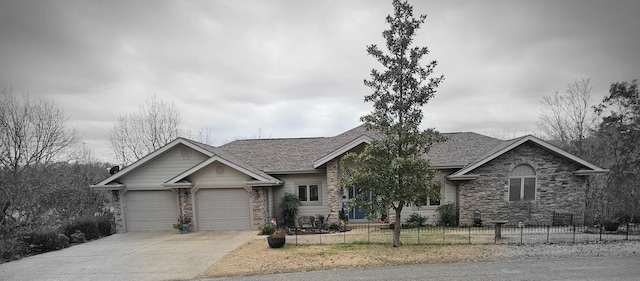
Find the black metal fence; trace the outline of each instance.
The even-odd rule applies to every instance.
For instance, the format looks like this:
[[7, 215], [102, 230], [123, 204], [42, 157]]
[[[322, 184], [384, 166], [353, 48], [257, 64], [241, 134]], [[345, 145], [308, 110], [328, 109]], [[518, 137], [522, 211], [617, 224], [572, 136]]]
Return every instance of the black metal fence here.
[[[400, 239], [403, 244], [505, 244], [582, 243], [604, 241], [627, 240], [640, 240], [640, 224], [624, 224], [619, 226], [614, 230], [608, 230], [602, 225], [587, 226], [581, 225], [556, 226], [550, 225], [501, 225], [493, 224], [479, 227], [459, 227], [425, 226], [414, 228], [402, 229]], [[291, 229], [286, 241], [291, 244], [329, 244], [352, 243], [392, 243], [393, 235], [393, 229], [389, 229], [389, 224], [352, 224], [341, 230], [315, 229]]]

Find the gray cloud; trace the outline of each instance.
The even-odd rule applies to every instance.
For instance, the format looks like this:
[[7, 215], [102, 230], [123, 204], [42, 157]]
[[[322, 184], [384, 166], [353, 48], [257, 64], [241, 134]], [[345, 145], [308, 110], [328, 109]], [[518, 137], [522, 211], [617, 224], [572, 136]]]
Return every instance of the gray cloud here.
[[[33, 95], [51, 97], [67, 111], [70, 125], [78, 127], [87, 142], [101, 158], [108, 159], [107, 133], [118, 116], [135, 111], [151, 95], [174, 102], [181, 112], [186, 130], [210, 129], [217, 145], [236, 138], [255, 136], [258, 132], [271, 137], [331, 136], [358, 125], [360, 116], [372, 110], [362, 99], [370, 91], [361, 83], [377, 63], [365, 53], [366, 46], [372, 44], [384, 45], [380, 32], [387, 27], [383, 18], [393, 10], [390, 1], [128, 1], [0, 1], [0, 85]], [[427, 13], [428, 17], [414, 43], [429, 46], [431, 53], [424, 61], [438, 60], [437, 75], [444, 74], [445, 80], [434, 99], [425, 108], [424, 126], [444, 131], [509, 132], [529, 132], [534, 129], [540, 110], [540, 98], [581, 77], [591, 77], [598, 102], [607, 92], [610, 83], [638, 78], [640, 59], [636, 50], [640, 39], [639, 2], [615, 1], [412, 1], [415, 14]]]

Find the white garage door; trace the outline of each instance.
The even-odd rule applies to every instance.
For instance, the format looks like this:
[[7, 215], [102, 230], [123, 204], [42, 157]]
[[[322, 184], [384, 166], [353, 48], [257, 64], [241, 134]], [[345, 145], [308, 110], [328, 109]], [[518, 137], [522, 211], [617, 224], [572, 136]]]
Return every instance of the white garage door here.
[[250, 212], [249, 193], [243, 189], [202, 189], [197, 192], [196, 196], [197, 216], [198, 230], [241, 230], [250, 229]]
[[173, 229], [173, 224], [177, 222], [178, 215], [177, 204], [177, 194], [171, 191], [130, 191], [125, 194], [126, 208], [126, 219], [127, 231], [164, 231]]

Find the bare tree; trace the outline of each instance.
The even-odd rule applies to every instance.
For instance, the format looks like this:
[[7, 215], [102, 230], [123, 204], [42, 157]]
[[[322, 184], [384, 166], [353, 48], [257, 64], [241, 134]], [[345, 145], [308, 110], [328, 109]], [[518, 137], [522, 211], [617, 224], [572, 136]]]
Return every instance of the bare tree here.
[[115, 159], [124, 165], [130, 164], [170, 142], [181, 135], [181, 116], [174, 104], [160, 100], [155, 96], [147, 99], [146, 103], [139, 107], [139, 111], [131, 114], [120, 116], [111, 130], [108, 137]]
[[47, 99], [33, 99], [24, 93], [21, 97], [14, 95], [11, 89], [1, 88], [0, 93], [0, 205], [7, 205], [3, 218], [9, 217], [22, 223], [29, 223], [37, 213], [38, 201], [41, 194], [40, 189], [45, 188], [40, 179], [49, 175], [45, 171], [55, 160], [64, 160], [67, 150], [79, 141], [77, 130], [67, 128], [64, 111], [51, 100]]
[[595, 117], [591, 108], [592, 106], [591, 101], [592, 91], [591, 80], [587, 78], [583, 78], [568, 85], [563, 93], [556, 91], [552, 96], [544, 96], [542, 102], [544, 107], [538, 125], [539, 130], [550, 140], [564, 149], [580, 156], [584, 156], [585, 152], [584, 140], [589, 136], [590, 132], [594, 129]]

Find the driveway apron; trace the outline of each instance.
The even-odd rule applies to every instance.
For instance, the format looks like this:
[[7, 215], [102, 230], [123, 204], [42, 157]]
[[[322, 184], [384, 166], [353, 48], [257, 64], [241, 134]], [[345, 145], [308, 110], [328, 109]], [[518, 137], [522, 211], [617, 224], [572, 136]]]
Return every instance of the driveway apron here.
[[195, 277], [232, 250], [256, 238], [257, 232], [253, 231], [221, 231], [207, 232], [203, 231], [184, 234], [178, 234], [174, 232], [144, 232], [117, 234], [94, 241], [78, 245], [65, 249], [34, 256], [11, 262], [0, 264], [0, 280], [177, 280], [190, 279]]

